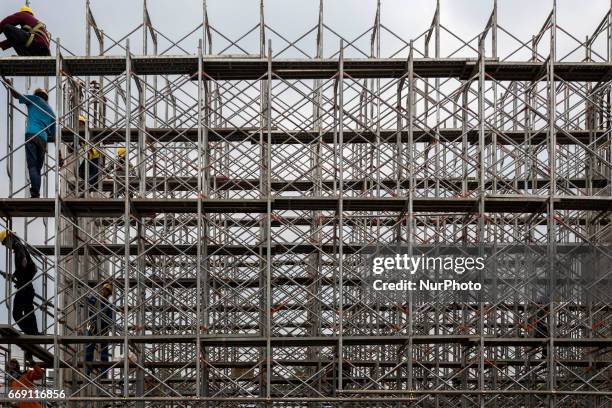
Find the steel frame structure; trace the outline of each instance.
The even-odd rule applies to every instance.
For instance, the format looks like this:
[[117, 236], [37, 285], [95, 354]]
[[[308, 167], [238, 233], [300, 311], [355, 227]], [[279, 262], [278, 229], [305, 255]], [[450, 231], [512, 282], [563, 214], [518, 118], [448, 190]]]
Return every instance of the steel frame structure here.
[[[356, 38], [346, 38], [324, 23], [324, 1], [320, 0], [318, 22], [298, 39], [288, 39], [264, 21], [264, 0], [260, 4], [260, 23], [233, 40], [208, 18], [207, 0], [193, 2], [203, 21], [179, 39], [170, 39], [154, 26], [145, 0], [142, 23], [117, 40], [99, 27], [86, 0], [86, 55], [77, 57], [55, 40], [55, 58], [0, 58], [0, 74], [21, 77], [45, 77], [54, 98], [57, 131], [45, 165], [44, 199], [23, 199], [28, 182], [15, 171], [25, 152], [13, 127], [24, 115], [6, 94], [7, 139], [0, 161], [8, 185], [0, 202], [1, 226], [15, 230], [30, 243], [40, 267], [35, 280], [44, 336], [3, 336], [1, 357], [10, 358], [12, 345], [34, 345], [49, 353], [47, 385], [68, 390], [65, 406], [130, 406], [139, 407], [250, 406], [325, 407], [331, 406], [514, 407], [607, 407], [612, 403], [612, 332], [610, 271], [603, 267], [587, 279], [571, 265], [559, 270], [537, 260], [573, 248], [610, 242], [611, 172], [612, 11], [582, 41], [558, 24], [556, 4], [534, 37], [523, 41], [499, 23], [496, 0], [486, 26], [472, 38], [462, 39], [441, 21], [439, 2], [429, 29], [408, 41], [384, 26], [378, 0], [372, 26]], [[493, 246], [502, 254], [506, 245], [525, 243], [539, 245], [524, 269], [499, 270], [491, 278], [497, 294], [493, 300], [456, 302], [446, 295], [411, 294], [404, 302], [371, 302], [364, 298], [362, 265], [370, 247], [429, 246], [434, 251], [450, 243]], [[108, 336], [85, 336], [88, 319], [86, 301], [108, 280], [113, 281], [115, 321]], [[96, 185], [78, 178], [78, 168], [90, 146], [105, 153]], [[84, 346], [93, 341], [110, 344], [111, 362], [84, 363]], [[551, 329], [546, 338], [534, 337], [531, 315], [542, 312], [549, 316]], [[109, 375], [85, 375], [85, 366], [110, 369]], [[544, 287], [554, 294], [544, 305], [536, 299]], [[7, 284], [3, 303], [10, 311], [13, 289]], [[259, 35], [258, 49], [248, 49], [245, 38]], [[568, 53], [558, 51], [559, 38], [571, 46]], [[77, 128], [81, 113], [89, 119], [86, 129]], [[4, 277], [10, 278], [13, 267], [7, 255]], [[118, 147], [126, 148], [126, 161], [114, 154]], [[313, 36], [313, 53], [302, 45]], [[501, 51], [500, 38], [512, 45]], [[59, 152], [67, 159], [60, 168]]]

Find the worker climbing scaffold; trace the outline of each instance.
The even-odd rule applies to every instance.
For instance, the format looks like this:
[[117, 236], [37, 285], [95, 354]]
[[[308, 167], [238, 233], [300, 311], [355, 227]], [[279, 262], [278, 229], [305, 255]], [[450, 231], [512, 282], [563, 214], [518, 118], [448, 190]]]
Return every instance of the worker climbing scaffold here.
[[[78, 172], [79, 179], [83, 181], [87, 178], [87, 187], [84, 187], [80, 190], [93, 190], [97, 187], [100, 171], [103, 166], [103, 157], [99, 148], [91, 146], [86, 148], [86, 159], [82, 160], [79, 165]], [[88, 126], [87, 121], [84, 115], [79, 115], [79, 130], [82, 131]], [[85, 147], [83, 143], [81, 147]]]
[[[37, 272], [37, 268], [30, 254], [26, 245], [11, 231], [5, 230], [0, 232], [0, 242], [14, 253], [14, 261], [15, 269], [12, 278], [16, 290], [14, 296], [12, 314], [14, 320], [25, 335], [40, 335], [38, 328], [35, 312], [34, 302], [35, 292], [33, 284], [33, 280]], [[31, 358], [30, 352], [26, 352], [26, 359]]]
[[[87, 336], [103, 336], [108, 334], [113, 320], [114, 315], [112, 307], [109, 300], [113, 292], [113, 284], [107, 281], [100, 289], [99, 294], [90, 296], [87, 300], [89, 321], [88, 320]], [[94, 354], [97, 343], [88, 343], [85, 349], [85, 361], [90, 363], [94, 361]], [[100, 361], [106, 364], [109, 360], [109, 347], [108, 343], [100, 343]], [[87, 367], [87, 374], [90, 375], [93, 371], [91, 367]], [[101, 370], [102, 375], [106, 375], [108, 368]]]
[[37, 88], [32, 95], [23, 95], [15, 90], [7, 79], [3, 78], [5, 85], [9, 87], [11, 95], [27, 108], [27, 123], [25, 134], [26, 163], [30, 180], [30, 194], [31, 198], [40, 198], [40, 192], [42, 171], [47, 151], [47, 144], [49, 137], [55, 134], [55, 114], [48, 102], [48, 93], [46, 89], [42, 88]]

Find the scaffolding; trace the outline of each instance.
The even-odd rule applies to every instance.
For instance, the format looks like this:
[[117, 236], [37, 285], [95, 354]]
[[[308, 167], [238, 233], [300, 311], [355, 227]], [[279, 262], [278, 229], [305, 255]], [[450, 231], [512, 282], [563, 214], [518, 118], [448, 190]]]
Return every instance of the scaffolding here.
[[[191, 12], [203, 16], [199, 24], [177, 39], [156, 29], [145, 0], [141, 22], [125, 35], [114, 38], [98, 24], [87, 0], [85, 55], [75, 55], [55, 39], [53, 57], [0, 57], [0, 74], [11, 77], [44, 78], [58, 119], [44, 167], [42, 199], [26, 198], [28, 182], [20, 173], [25, 148], [15, 129], [25, 116], [8, 92], [20, 79], [5, 82], [6, 142], [0, 153], [1, 175], [6, 182], [0, 201], [0, 227], [12, 230], [29, 243], [39, 269], [34, 280], [41, 336], [20, 335], [11, 324], [1, 327], [0, 356], [6, 360], [19, 348], [33, 352], [47, 370], [46, 387], [66, 390], [67, 398], [57, 406], [76, 407], [264, 407], [400, 406], [439, 407], [609, 407], [612, 403], [612, 287], [609, 263], [590, 269], [576, 262], [552, 263], [551, 256], [593, 250], [611, 259], [612, 174], [610, 105], [612, 92], [612, 6], [583, 41], [557, 21], [556, 3], [535, 35], [522, 40], [499, 21], [496, 0], [483, 30], [464, 40], [441, 21], [439, 1], [428, 29], [409, 40], [384, 25], [378, 0], [371, 27], [349, 39], [324, 22], [324, 0], [320, 0], [317, 24], [293, 40], [266, 23], [263, 0], [258, 23], [234, 39], [209, 17], [207, 0], [192, 1]], [[374, 249], [441, 252], [451, 243], [493, 253], [501, 261], [526, 242], [529, 256], [521, 267], [494, 269], [485, 277], [493, 293], [485, 299], [438, 294], [408, 293], [403, 301], [367, 297], [363, 269]], [[106, 282], [113, 282], [113, 320], [107, 335], [89, 335], [88, 303]], [[546, 316], [550, 327], [545, 336], [535, 334], [533, 316]], [[7, 283], [2, 304], [10, 311], [14, 289]], [[93, 167], [85, 158], [92, 147], [103, 154]], [[8, 250], [3, 275], [9, 282], [14, 267]], [[85, 360], [86, 344], [98, 343], [93, 361]], [[110, 361], [100, 359], [101, 344], [108, 344]], [[87, 125], [79, 128], [79, 115], [86, 116]]]

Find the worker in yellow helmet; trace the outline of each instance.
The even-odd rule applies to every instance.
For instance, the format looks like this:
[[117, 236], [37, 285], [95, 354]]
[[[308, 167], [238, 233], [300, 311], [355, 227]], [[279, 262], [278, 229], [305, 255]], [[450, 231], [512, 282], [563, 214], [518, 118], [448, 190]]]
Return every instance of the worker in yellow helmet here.
[[0, 33], [4, 33], [6, 40], [0, 42], [1, 50], [6, 50], [12, 47], [19, 56], [50, 56], [50, 35], [46, 28], [45, 24], [36, 18], [32, 9], [27, 6], [23, 6], [18, 12], [3, 19], [0, 23]]
[[117, 155], [116, 161], [117, 160], [115, 167], [115, 174], [121, 176], [125, 176], [126, 166], [126, 148], [124, 147], [120, 147], [116, 149]]
[[[88, 315], [87, 336], [103, 336], [108, 334], [114, 317], [113, 310], [109, 300], [113, 292], [113, 286], [112, 282], [105, 282], [99, 290], [98, 294], [90, 296], [87, 300], [88, 306]], [[85, 349], [85, 361], [90, 362], [94, 361], [94, 354], [97, 343], [88, 343]], [[109, 352], [108, 343], [100, 343], [100, 361], [105, 362], [109, 362]], [[88, 375], [92, 372], [91, 367], [87, 367], [86, 371]], [[108, 368], [102, 369], [102, 374], [106, 375]]]
[[[82, 161], [79, 166], [78, 173], [79, 171], [79, 178], [84, 181], [85, 177], [85, 168], [86, 162], [88, 167], [88, 184], [89, 188], [93, 188], [97, 185], [100, 171], [102, 167], [101, 161], [102, 157], [101, 152], [96, 148], [92, 146], [88, 149], [87, 154], [87, 159]], [[79, 115], [79, 130], [84, 131], [87, 126], [87, 120], [84, 115]]]
[[116, 157], [114, 162], [109, 166], [113, 166], [109, 169], [115, 176], [115, 180], [121, 180], [121, 182], [114, 182], [113, 191], [113, 196], [117, 198], [123, 196], [125, 193], [125, 183], [123, 183], [123, 179], [126, 174], [126, 169], [129, 169], [129, 165], [127, 162], [127, 149], [123, 146], [119, 146], [116, 150]]

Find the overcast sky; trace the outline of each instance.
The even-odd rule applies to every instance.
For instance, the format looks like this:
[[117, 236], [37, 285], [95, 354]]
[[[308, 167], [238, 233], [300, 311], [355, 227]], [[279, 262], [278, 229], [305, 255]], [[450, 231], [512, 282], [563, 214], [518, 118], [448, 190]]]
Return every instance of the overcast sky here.
[[[85, 41], [85, 0], [31, 0], [31, 5], [39, 18], [46, 22], [54, 38], [59, 37], [64, 45], [74, 53], [83, 53]], [[295, 40], [315, 25], [317, 20], [319, 0], [265, 0], [265, 18], [268, 25], [291, 40]], [[435, 0], [381, 0], [382, 22], [386, 27], [406, 40], [416, 37], [429, 26], [435, 9]], [[176, 40], [196, 27], [202, 20], [202, 0], [149, 0], [149, 9], [154, 26], [168, 37]], [[346, 38], [354, 38], [373, 24], [376, 5], [376, 0], [325, 0], [324, 5], [324, 22]], [[499, 24], [523, 40], [529, 40], [539, 29], [552, 7], [552, 0], [499, 0]], [[236, 40], [259, 22], [259, 0], [207, 0], [211, 25]], [[493, 0], [441, 0], [441, 21], [443, 25], [461, 37], [472, 37], [482, 30], [492, 10]], [[111, 37], [117, 39], [128, 33], [142, 21], [142, 0], [91, 0], [93, 12], [99, 25]], [[582, 40], [593, 31], [610, 7], [610, 0], [558, 0], [558, 24]], [[24, 0], [1, 0], [0, 5], [0, 14], [9, 14], [15, 11], [23, 4]], [[242, 41], [250, 53], [258, 51], [257, 32]], [[314, 33], [299, 43], [310, 53], [314, 51]], [[338, 39], [328, 31], [325, 36], [327, 46], [335, 49], [338, 45]], [[214, 52], [222, 49], [227, 43], [215, 34]], [[187, 50], [195, 53], [196, 37], [184, 42]], [[282, 41], [271, 35], [275, 51], [285, 46]], [[142, 34], [138, 33], [131, 40], [134, 47], [141, 43]], [[390, 37], [383, 37], [383, 47], [391, 47], [394, 42]], [[560, 34], [560, 47], [573, 43]], [[449, 35], [445, 35], [447, 45], [451, 43]], [[503, 34], [500, 33], [500, 43], [504, 44]], [[230, 53], [239, 53], [235, 48]]]

